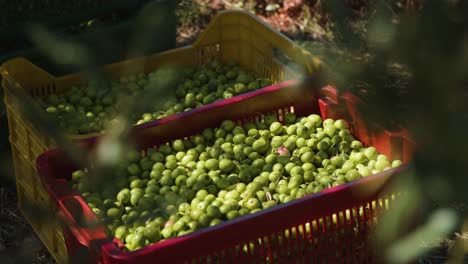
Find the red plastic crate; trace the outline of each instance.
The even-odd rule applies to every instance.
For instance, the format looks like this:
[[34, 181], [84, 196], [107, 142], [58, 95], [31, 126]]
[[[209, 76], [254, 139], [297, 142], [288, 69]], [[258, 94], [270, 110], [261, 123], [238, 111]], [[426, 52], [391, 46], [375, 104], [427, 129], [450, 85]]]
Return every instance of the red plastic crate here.
[[[58, 213], [69, 231], [67, 248], [72, 256], [77, 244], [88, 250], [89, 262], [108, 263], [331, 263], [381, 263], [381, 248], [375, 236], [375, 228], [383, 212], [388, 210], [403, 196], [386, 187], [405, 170], [406, 165], [346, 184], [250, 215], [242, 217], [180, 237], [174, 238], [148, 246], [134, 252], [124, 252], [119, 247], [123, 245], [118, 240], [105, 235], [103, 226], [85, 227], [82, 221], [96, 222], [97, 218], [77, 192], [71, 189], [68, 184], [73, 170], [78, 168], [64, 154], [62, 150], [52, 150], [38, 157], [37, 168], [46, 189], [57, 204]], [[276, 113], [281, 119], [286, 112], [293, 111], [299, 116], [319, 113], [324, 118], [344, 118], [349, 122], [354, 135], [366, 145], [372, 145], [392, 159], [402, 157], [404, 162], [408, 162], [414, 145], [405, 132], [391, 132], [374, 128], [378, 125], [365, 123], [355, 111], [358, 101], [352, 99], [350, 95], [340, 95], [334, 87], [314, 88], [314, 83], [308, 82], [289, 81], [197, 109], [188, 113], [183, 113], [168, 117], [151, 124], [144, 125], [133, 132], [133, 138], [140, 149], [145, 150], [174, 139], [186, 137], [198, 132], [207, 127], [217, 127], [225, 118], [241, 122], [261, 119], [264, 114]], [[86, 141], [84, 146], [92, 151], [99, 137]], [[248, 247], [244, 252], [243, 247], [256, 241], [255, 248]]]

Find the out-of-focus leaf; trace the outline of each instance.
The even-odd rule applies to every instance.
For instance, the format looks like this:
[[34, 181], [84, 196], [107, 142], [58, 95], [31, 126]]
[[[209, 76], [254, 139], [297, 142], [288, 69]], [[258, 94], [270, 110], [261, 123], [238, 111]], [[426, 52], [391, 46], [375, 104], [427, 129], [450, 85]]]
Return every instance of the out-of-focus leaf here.
[[150, 81], [143, 89], [143, 93], [129, 97], [123, 97], [119, 98], [120, 109], [119, 114], [106, 130], [106, 133], [99, 142], [96, 155], [94, 157], [95, 162], [91, 172], [93, 181], [96, 186], [101, 186], [112, 179], [115, 170], [115, 166], [119, 164], [127, 150], [132, 147], [130, 142], [129, 133], [133, 124], [131, 118], [132, 114], [159, 108], [167, 102], [169, 98], [172, 98], [176, 84], [179, 80], [182, 74], [180, 68], [176, 67], [164, 67], [155, 71], [153, 77]]
[[424, 205], [424, 201], [422, 199], [421, 191], [414, 176], [415, 171], [414, 167], [409, 167], [407, 171], [402, 174], [388, 189], [401, 194], [401, 195], [392, 206], [391, 210], [386, 211], [383, 215], [377, 228], [377, 236], [379, 241], [384, 247], [389, 245], [399, 237], [409, 231], [412, 223], [407, 220], [419, 216], [415, 213], [420, 213], [420, 208]]
[[48, 135], [55, 140], [58, 146], [62, 147], [70, 156], [77, 164], [85, 164], [86, 157], [85, 153], [72, 142], [64, 135], [62, 130], [54, 120], [48, 116], [46, 114], [43, 110], [39, 108], [33, 98], [24, 92], [23, 89], [10, 89], [10, 92], [14, 97], [21, 110], [29, 121], [37, 128], [40, 133]]
[[458, 217], [457, 213], [451, 209], [440, 209], [435, 211], [428, 220], [426, 224], [420, 227], [415, 231], [397, 243], [389, 249], [386, 255], [390, 263], [407, 263], [414, 260], [420, 255], [428, 251], [428, 247], [423, 247], [422, 244], [425, 241], [431, 241], [441, 237], [445, 237], [451, 232], [452, 232], [457, 223]]
[[106, 79], [100, 71], [96, 62], [91, 55], [90, 51], [83, 45], [79, 43], [66, 40], [54, 34], [41, 25], [35, 24], [30, 24], [27, 30], [32, 41], [38, 49], [40, 51], [48, 57], [54, 62], [59, 65], [68, 65], [73, 67], [79, 71], [85, 71], [90, 80], [96, 82], [99, 87], [99, 92], [102, 93], [106, 91], [110, 88], [107, 85]]
[[73, 43], [65, 41], [59, 38], [55, 35], [50, 32], [44, 27], [39, 25], [34, 24], [29, 26], [29, 34], [32, 40], [36, 45], [39, 50], [45, 54], [49, 55], [53, 61], [60, 64], [81, 65], [91, 65], [91, 59], [88, 55], [87, 50], [82, 46], [77, 43]]
[[161, 36], [154, 35], [156, 32], [160, 32], [159, 28], [164, 24], [164, 20], [168, 16], [163, 12], [166, 9], [160, 8], [160, 3], [153, 1], [144, 6], [139, 15], [135, 24], [134, 32], [132, 36], [128, 53], [129, 58], [147, 55], [149, 54], [154, 43], [158, 41]]

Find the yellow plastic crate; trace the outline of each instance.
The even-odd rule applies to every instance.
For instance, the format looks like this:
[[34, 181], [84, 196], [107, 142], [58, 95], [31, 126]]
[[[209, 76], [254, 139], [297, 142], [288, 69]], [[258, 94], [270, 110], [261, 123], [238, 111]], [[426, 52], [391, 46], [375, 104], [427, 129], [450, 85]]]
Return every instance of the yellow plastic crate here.
[[[48, 250], [58, 263], [68, 263], [68, 254], [62, 227], [56, 215], [52, 201], [47, 193], [44, 189], [39, 179], [25, 178], [21, 176], [36, 176], [35, 167], [31, 163], [24, 159], [14, 145], [12, 145], [14, 165], [15, 172], [17, 176], [16, 181], [18, 197], [18, 207], [21, 213], [26, 220], [32, 227], [34, 231]], [[33, 171], [30, 175], [26, 175], [23, 171]]]
[[[315, 72], [321, 63], [307, 51], [303, 50], [286, 37], [250, 13], [242, 11], [225, 11], [216, 16], [204, 32], [202, 32], [195, 42], [191, 45], [141, 58], [134, 59], [107, 65], [102, 68], [103, 72], [111, 78], [116, 79], [121, 76], [143, 72], [148, 73], [164, 65], [181, 65], [194, 66], [203, 64], [217, 58], [223, 61], [232, 60], [239, 62], [241, 66], [269, 78], [275, 83], [297, 77], [295, 72], [274, 57], [275, 50], [281, 51], [292, 62], [304, 66], [309, 74]], [[11, 136], [11, 143], [16, 143], [29, 160], [34, 161], [40, 153], [54, 146], [53, 139], [38, 132], [20, 111], [18, 103], [14, 99], [10, 89], [22, 89], [33, 97], [65, 92], [73, 86], [82, 84], [87, 81], [84, 72], [57, 77], [50, 74], [23, 58], [15, 58], [2, 65], [0, 69], [3, 79], [2, 84], [5, 91], [5, 100]], [[70, 138], [77, 140], [99, 135], [96, 133], [83, 135], [69, 135]]]
[[[271, 80], [275, 83], [300, 76], [290, 67], [291, 63], [303, 66], [308, 74], [317, 73], [321, 62], [286, 37], [250, 13], [243, 11], [225, 11], [218, 14], [192, 45], [187, 46], [144, 57], [124, 61], [103, 66], [101, 70], [111, 79], [117, 79], [122, 76], [144, 72], [149, 73], [162, 66], [174, 65], [191, 66], [198, 66], [209, 62], [216, 58], [222, 61], [235, 60], [243, 67]], [[40, 132], [20, 109], [20, 105], [13, 93], [15, 89], [20, 89], [33, 97], [65, 92], [73, 86], [87, 83], [86, 75], [82, 72], [58, 77], [52, 75], [23, 58], [15, 58], [3, 64], [0, 68], [4, 90], [4, 99], [7, 112], [11, 143], [15, 159], [15, 172], [18, 183], [18, 196], [35, 201], [41, 196], [45, 201], [45, 207], [49, 202], [35, 169], [36, 158], [45, 151], [56, 147], [56, 143], [53, 138]], [[35, 222], [35, 218], [25, 215], [44, 243], [60, 263], [66, 263], [66, 249], [63, 242], [63, 235], [57, 234], [62, 229], [55, 223], [49, 223], [44, 226]], [[97, 133], [82, 135], [67, 135], [71, 140], [80, 140], [100, 135]], [[282, 59], [278, 59], [277, 50], [281, 55]]]
[[53, 256], [58, 263], [68, 263], [68, 253], [61, 225], [55, 217], [48, 217], [46, 222], [43, 218], [39, 222], [37, 216], [33, 212], [37, 209], [42, 208], [30, 194], [25, 189], [23, 184], [17, 183], [18, 199], [18, 207], [23, 216], [32, 227], [34, 231], [52, 256]]

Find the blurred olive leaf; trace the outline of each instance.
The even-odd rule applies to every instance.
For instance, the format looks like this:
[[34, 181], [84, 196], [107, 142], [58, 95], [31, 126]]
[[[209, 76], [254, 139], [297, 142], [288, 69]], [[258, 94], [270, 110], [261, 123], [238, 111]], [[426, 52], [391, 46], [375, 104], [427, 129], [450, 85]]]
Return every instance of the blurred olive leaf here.
[[53, 138], [57, 145], [63, 148], [77, 164], [86, 164], [85, 160], [86, 154], [78, 147], [64, 134], [62, 129], [58, 125], [56, 121], [45, 113], [38, 105], [31, 96], [22, 89], [13, 88], [8, 90], [13, 96], [26, 118], [40, 133], [48, 135]]
[[28, 31], [31, 39], [34, 43], [37, 48], [42, 52], [50, 56], [53, 61], [60, 64], [68, 64], [81, 66], [88, 65], [92, 64], [91, 59], [88, 52], [85, 47], [76, 43], [66, 41], [60, 38], [45, 28], [45, 27], [38, 24], [33, 24], [29, 26]]
[[[467, 131], [466, 121], [466, 103], [461, 103], [466, 97], [466, 62], [464, 54], [467, 31], [467, 20], [460, 15], [468, 11], [466, 4], [453, 5], [443, 1], [431, 1], [426, 4], [419, 14], [411, 16], [403, 16], [399, 24], [390, 29], [391, 38], [377, 37], [382, 43], [373, 46], [372, 53], [377, 54], [371, 60], [368, 67], [358, 76], [359, 80], [366, 80], [372, 92], [369, 97], [363, 115], [377, 121], [392, 120], [396, 123], [405, 124], [418, 144], [414, 159], [414, 170], [412, 174], [415, 178], [422, 197], [438, 202], [442, 208], [456, 201], [464, 202], [468, 201], [464, 187], [467, 183], [465, 175], [461, 172], [466, 161], [465, 155], [461, 154], [468, 145], [465, 135]], [[394, 245], [389, 254], [395, 262], [405, 262], [423, 253], [417, 242], [437, 237], [447, 237], [453, 232], [455, 215], [445, 219], [437, 218], [438, 212], [434, 211], [440, 228], [422, 226]], [[402, 91], [389, 89], [383, 85], [384, 81], [380, 76], [386, 75], [387, 64], [401, 61], [409, 71], [408, 84], [398, 89], [404, 89], [402, 98]], [[396, 229], [399, 217], [402, 222], [404, 214], [410, 212], [410, 206], [401, 214], [386, 216], [395, 220], [384, 227], [388, 230]], [[370, 27], [379, 34], [388, 30], [380, 18], [371, 22]], [[410, 249], [403, 252], [403, 248]]]
[[439, 209], [432, 214], [426, 223], [410, 234], [393, 245], [386, 253], [389, 263], [408, 263], [428, 251], [428, 248], [422, 246], [423, 243], [434, 240], [438, 238], [447, 236], [455, 227], [459, 216], [457, 214], [453, 209]]
[[167, 19], [164, 9], [160, 8], [160, 3], [157, 1], [152, 1], [145, 5], [140, 12], [137, 17], [134, 27], [133, 33], [129, 47], [128, 54], [128, 58], [140, 57], [149, 54], [154, 43], [158, 41], [161, 36], [155, 35], [160, 27], [164, 24], [164, 20]]
[[107, 82], [105, 76], [100, 71], [96, 62], [91, 55], [90, 50], [84, 45], [75, 41], [68, 40], [61, 36], [56, 35], [40, 24], [30, 24], [27, 29], [31, 40], [40, 52], [41, 52], [48, 57], [54, 62], [59, 65], [70, 65], [78, 71], [85, 71], [89, 78], [100, 85], [101, 91], [110, 89], [106, 86]]

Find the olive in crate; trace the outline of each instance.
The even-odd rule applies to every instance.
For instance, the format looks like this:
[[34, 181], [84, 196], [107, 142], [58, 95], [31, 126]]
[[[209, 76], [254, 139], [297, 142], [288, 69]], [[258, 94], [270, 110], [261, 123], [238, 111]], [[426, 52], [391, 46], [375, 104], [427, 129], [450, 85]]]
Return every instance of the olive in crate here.
[[107, 83], [90, 82], [82, 86], [76, 86], [63, 94], [52, 94], [39, 99], [40, 104], [48, 113], [59, 121], [59, 125], [70, 133], [75, 134], [84, 134], [96, 132], [103, 132], [109, 121], [117, 116], [119, 107], [119, 98], [131, 96], [135, 99], [149, 93], [151, 89], [157, 89], [162, 88], [175, 91], [163, 106], [157, 107], [150, 105], [146, 107], [143, 113], [136, 113], [131, 121], [135, 124], [141, 124], [173, 114], [191, 110], [198, 107], [271, 85], [271, 81], [243, 69], [235, 61], [224, 64], [215, 61], [197, 68], [183, 68], [181, 77], [171, 69], [159, 69], [147, 74], [143, 73], [122, 77], [118, 80]]
[[[131, 252], [147, 245], [173, 237], [180, 236], [242, 216], [250, 214], [346, 183], [401, 165], [399, 160], [392, 161], [372, 147], [366, 147], [351, 135], [346, 120], [323, 119], [315, 114], [298, 118], [292, 113], [288, 113], [281, 124], [274, 115], [264, 117], [264, 121], [239, 125], [231, 120], [224, 120], [218, 128], [206, 128], [203, 132], [185, 139], [178, 139], [147, 151], [143, 157], [136, 151], [128, 153], [124, 170], [116, 176], [115, 185], [96, 191], [90, 188], [85, 171], [80, 170], [73, 172], [73, 187], [78, 190], [95, 213], [107, 226], [109, 235], [119, 238]], [[336, 223], [336, 215], [332, 220]]]

